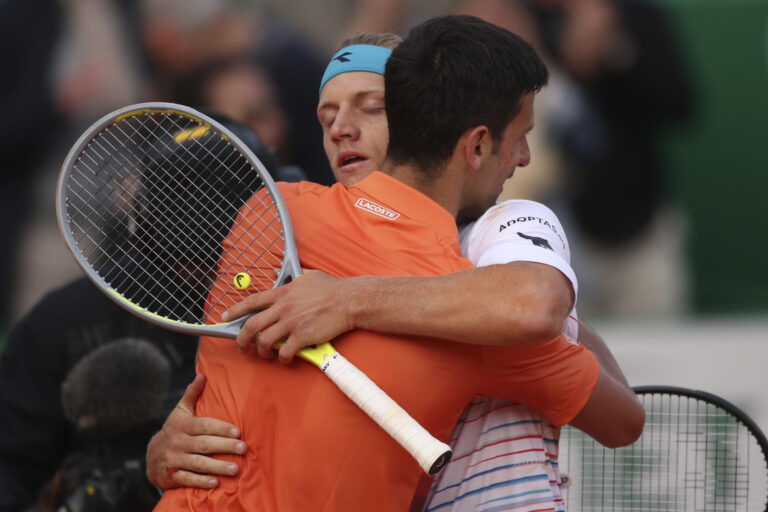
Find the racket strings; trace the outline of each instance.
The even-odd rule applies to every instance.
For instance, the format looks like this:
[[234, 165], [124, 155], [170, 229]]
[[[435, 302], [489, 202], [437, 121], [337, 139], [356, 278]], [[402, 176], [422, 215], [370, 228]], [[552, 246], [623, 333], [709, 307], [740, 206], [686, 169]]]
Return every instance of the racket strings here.
[[[218, 206], [222, 206], [227, 199], [221, 191], [226, 190], [243, 190], [243, 183], [238, 177], [242, 168], [251, 166], [245, 159], [222, 139], [217, 140], [216, 144], [220, 147], [221, 151], [216, 148], [210, 149], [201, 144], [199, 139], [193, 139], [192, 144], [197, 144], [206, 155], [213, 157], [213, 163], [217, 166], [236, 170], [227, 176], [235, 178], [239, 183], [222, 182], [220, 175], [214, 174], [214, 178], [218, 182], [212, 185], [214, 195], [225, 201], [218, 202]], [[217, 202], [207, 206], [224, 215], [227, 219], [225, 232], [218, 233], [217, 242], [224, 238], [231, 222], [231, 211], [223, 207], [217, 208]], [[185, 194], [192, 185], [197, 189], [192, 191], [192, 196], [205, 197], [210, 195], [210, 190], [203, 190], [200, 186], [190, 182], [182, 185], [186, 189]], [[209, 253], [212, 248], [215, 254], [221, 254], [221, 245], [217, 243], [215, 247], [197, 248]], [[199, 162], [183, 161], [181, 166], [199, 165]], [[168, 201], [183, 201], [183, 198], [169, 197]], [[195, 229], [196, 226], [184, 225], [184, 229]], [[193, 154], [183, 155], [190, 159], [195, 158]], [[207, 280], [204, 284], [207, 289], [211, 282]], [[233, 166], [239, 158], [239, 168]], [[205, 187], [211, 187], [211, 182], [205, 182]], [[178, 187], [172, 187], [170, 191], [175, 192]], [[182, 178], [187, 178], [187, 174], [182, 174]], [[223, 158], [222, 153], [228, 153]], [[202, 226], [204, 228], [213, 226]]]
[[[259, 262], [269, 259], [269, 273], [259, 266], [252, 266], [248, 270], [260, 272], [261, 276], [256, 276], [257, 289], [266, 289], [272, 287], [276, 279], [275, 268], [279, 268], [282, 263], [281, 258], [274, 256], [271, 250], [277, 241], [283, 241], [283, 233], [276, 207], [268, 193], [255, 205], [250, 208], [251, 212], [264, 212], [260, 215], [250, 216], [256, 220], [252, 224], [262, 221], [268, 214], [271, 219], [267, 225], [273, 234], [269, 244], [265, 245], [259, 239], [248, 235], [250, 230], [243, 230], [232, 247], [243, 247], [240, 251], [241, 255], [247, 250], [251, 252], [251, 260]], [[239, 166], [247, 166], [251, 165], [222, 140], [222, 152], [228, 152], [225, 158], [231, 160], [240, 159]], [[214, 194], [226, 200], [221, 190], [236, 190], [242, 187], [242, 183], [226, 183], [220, 182], [214, 187]], [[236, 162], [223, 159], [221, 154], [216, 154], [209, 152], [219, 164], [231, 169]], [[230, 283], [235, 274], [244, 269], [236, 269], [224, 268], [219, 271], [231, 277], [223, 282]], [[224, 307], [230, 307], [235, 303], [225, 294], [215, 294], [228, 301]], [[221, 299], [214, 303], [206, 305], [206, 309], [212, 309], [219, 305]], [[208, 196], [207, 191], [197, 189], [197, 195]], [[220, 254], [222, 249], [219, 243], [215, 249], [216, 254]], [[223, 207], [218, 210], [229, 216]], [[215, 283], [207, 282], [205, 284], [208, 288]], [[240, 173], [235, 171], [234, 175], [237, 180]], [[222, 233], [219, 239], [223, 239], [226, 233]], [[178, 200], [178, 198], [169, 198], [169, 200]], [[221, 289], [221, 285], [217, 284], [217, 288]], [[185, 162], [187, 166], [191, 162]], [[281, 248], [279, 254], [283, 254]], [[265, 198], [269, 199], [268, 203]]]
[[[258, 207], [252, 207], [251, 210], [264, 211], [264, 214], [272, 212], [272, 225], [276, 220], [279, 227], [276, 231], [273, 229], [276, 239], [282, 240], [283, 236], [282, 229], [279, 218], [276, 213], [276, 207], [271, 200], [271, 195], [265, 195], [270, 199], [269, 203], [266, 207], [263, 200], [258, 201]], [[220, 186], [214, 187], [216, 194], [223, 197], [221, 190], [236, 190], [242, 188], [242, 182], [240, 183], [221, 183]], [[261, 246], [255, 253], [254, 261], [262, 261], [269, 253], [270, 247]], [[213, 156], [220, 164], [232, 169], [235, 162], [222, 160], [218, 154]], [[274, 271], [269, 275], [262, 271], [263, 277], [262, 281], [269, 281], [270, 288], [274, 281]], [[279, 268], [282, 262], [280, 258], [273, 257], [271, 263], [271, 269], [275, 268]], [[259, 245], [257, 240], [252, 238], [245, 243], [249, 249], [253, 249], [254, 244]], [[242, 156], [238, 153], [230, 151], [226, 158], [234, 160]], [[232, 272], [227, 268], [222, 271], [232, 277], [238, 272]], [[241, 166], [250, 166], [246, 159], [241, 158], [240, 163]], [[224, 143], [221, 145], [224, 151], [230, 149], [228, 145]], [[240, 172], [234, 172], [235, 178], [239, 180]], [[257, 270], [261, 271], [260, 267], [254, 267], [250, 270]], [[242, 245], [242, 236], [238, 241]], [[207, 147], [202, 149], [207, 151]], [[232, 302], [226, 306], [231, 306]], [[263, 288], [267, 288], [266, 284]]]
[[[255, 220], [250, 224], [262, 223], [262, 231], [268, 231], [272, 233], [269, 242], [266, 246], [257, 238], [250, 236], [248, 240], [244, 240], [244, 236], [249, 234], [250, 230], [243, 230], [234, 245], [246, 247], [251, 250], [257, 245], [259, 246], [254, 260], [261, 261], [273, 253], [271, 252], [278, 241], [282, 242], [284, 238], [281, 222], [277, 213], [277, 208], [270, 194], [265, 194], [263, 198], [259, 199], [257, 205], [251, 207], [249, 213], [264, 212], [259, 215], [251, 215]], [[240, 167], [250, 167], [250, 163], [222, 139], [219, 142], [223, 152], [230, 150], [226, 158], [231, 161], [226, 161], [221, 158], [221, 154], [216, 154], [198, 142], [201, 146], [202, 150], [213, 156], [219, 165], [228, 168], [232, 168], [238, 159]], [[275, 256], [270, 263], [270, 273], [265, 272], [261, 267], [254, 267], [250, 270], [258, 270], [262, 275], [260, 281], [265, 283], [260, 289], [272, 287], [276, 280], [275, 268], [279, 268], [282, 262], [281, 258]], [[243, 182], [238, 178], [243, 174], [237, 170], [231, 175], [241, 182], [237, 183], [219, 183], [219, 186], [214, 187], [214, 193], [226, 200], [221, 190], [235, 190], [242, 188]], [[233, 276], [237, 273], [227, 268], [222, 271]], [[262, 222], [268, 215], [271, 220], [267, 223]], [[282, 254], [282, 247], [278, 253]]]
[[[255, 289], [260, 291], [272, 288], [278, 281], [280, 277], [277, 271], [282, 265], [282, 258], [285, 248], [283, 231], [276, 205], [269, 194], [259, 197], [257, 193], [252, 199], [247, 218], [252, 219], [247, 224], [241, 220], [238, 224], [239, 228], [235, 236], [230, 239], [231, 246], [226, 249], [231, 253], [236, 255], [230, 261], [240, 261], [249, 260], [257, 263], [247, 269], [252, 273], [259, 272], [252, 277]], [[222, 286], [233, 279], [214, 282], [214, 287], [223, 293], [211, 294], [221, 297], [209, 306], [216, 308], [224, 301], [230, 301]], [[228, 275], [232, 278], [244, 269], [234, 268], [229, 264], [220, 270], [220, 273]], [[230, 307], [232, 303], [225, 303], [224, 307]], [[255, 237], [252, 233], [259, 233]]]
[[740, 511], [765, 510], [768, 491], [768, 476], [765, 459], [759, 444], [748, 428], [734, 416], [714, 405], [691, 397], [668, 395], [640, 394], [647, 411], [646, 426], [641, 438], [631, 446], [613, 450], [603, 447], [584, 434], [571, 428], [564, 428], [561, 437], [560, 455], [561, 471], [569, 476], [570, 486], [564, 491], [568, 511], [630, 511]]
[[[195, 120], [181, 115], [151, 113], [130, 116], [106, 128], [83, 150], [76, 163], [68, 187], [67, 208], [71, 230], [79, 248], [92, 267], [120, 294], [150, 312], [188, 323], [201, 323], [204, 309], [213, 306], [205, 304], [209, 289], [215, 280], [223, 240], [229, 232], [235, 216], [247, 199], [263, 187], [263, 183], [249, 160], [230, 142]], [[240, 239], [237, 244], [262, 258], [269, 253], [269, 264], [279, 269], [278, 242], [283, 236], [279, 216], [271, 201], [262, 200], [254, 203], [272, 234], [269, 241]], [[266, 272], [260, 269], [262, 281], [271, 280], [275, 271]]]
[[[120, 141], [115, 132], [122, 134], [125, 139], [129, 141], [139, 139], [145, 144], [149, 143], [149, 137], [144, 135], [136, 128], [130, 134], [121, 129], [130, 125], [126, 123], [115, 125], [115, 131], [105, 131], [94, 142], [93, 146], [98, 148], [101, 141], [117, 155], [121, 154], [118, 147], [127, 148], [128, 146]], [[151, 277], [150, 282], [146, 284], [138, 281], [130, 281], [133, 285], [138, 285], [140, 292], [134, 290], [133, 297], [134, 301], [140, 304], [146, 302], [146, 298], [157, 294], [157, 289], [162, 288], [162, 283], [155, 278]], [[119, 291], [124, 290], [130, 274], [122, 265], [111, 267], [110, 275], [105, 276], [112, 286]], [[139, 253], [140, 247], [129, 239], [126, 240], [127, 246], [124, 252], [125, 259], [135, 266], [141, 264], [133, 255]], [[136, 161], [129, 166], [124, 164], [115, 169], [126, 168], [140, 169], [148, 158], [154, 166], [161, 163], [148, 157], [146, 151], [138, 155], [132, 153]], [[157, 276], [162, 269], [156, 262], [149, 260], [148, 276]], [[118, 178], [116, 186], [124, 192], [131, 192], [121, 183], [128, 177], [124, 173], [112, 172]], [[193, 299], [190, 293], [181, 290], [180, 293], [185, 297], [178, 302], [188, 302]], [[134, 220], [138, 215], [135, 207], [128, 213]], [[185, 313], [176, 316], [180, 317], [188, 317], [189, 309]], [[169, 309], [179, 309], [174, 305], [170, 305]], [[150, 219], [155, 222], [160, 222], [162, 219]], [[108, 140], [111, 135], [113, 141]], [[105, 162], [110, 165], [111, 160]]]

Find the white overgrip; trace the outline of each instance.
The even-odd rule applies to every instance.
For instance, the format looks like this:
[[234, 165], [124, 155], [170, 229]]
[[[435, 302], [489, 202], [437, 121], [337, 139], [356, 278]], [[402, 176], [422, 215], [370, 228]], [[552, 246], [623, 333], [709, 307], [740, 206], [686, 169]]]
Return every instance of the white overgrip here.
[[449, 461], [452, 453], [450, 446], [436, 439], [361, 371], [340, 354], [336, 353], [324, 361], [320, 368], [350, 399], [364, 411], [414, 457], [426, 473], [433, 474], [439, 472]]

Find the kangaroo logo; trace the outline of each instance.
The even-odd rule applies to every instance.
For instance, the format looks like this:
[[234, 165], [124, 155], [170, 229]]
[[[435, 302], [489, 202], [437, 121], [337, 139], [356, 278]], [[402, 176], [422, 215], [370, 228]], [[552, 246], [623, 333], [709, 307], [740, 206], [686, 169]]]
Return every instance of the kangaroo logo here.
[[554, 251], [546, 239], [538, 237], [526, 235], [517, 231], [518, 236], [522, 238], [530, 240], [535, 246], [537, 246]]

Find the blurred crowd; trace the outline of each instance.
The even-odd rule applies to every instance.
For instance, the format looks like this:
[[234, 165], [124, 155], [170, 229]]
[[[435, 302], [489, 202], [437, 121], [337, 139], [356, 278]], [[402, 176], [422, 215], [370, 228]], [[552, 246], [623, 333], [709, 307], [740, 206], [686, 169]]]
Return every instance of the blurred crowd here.
[[319, 81], [328, 58], [345, 37], [362, 32], [404, 32], [426, 17], [452, 12], [473, 14], [518, 33], [534, 44], [545, 59], [554, 78], [538, 100], [536, 126], [532, 136], [533, 165], [508, 182], [503, 196], [536, 199], [550, 206], [562, 220], [571, 242], [575, 270], [580, 279], [578, 306], [583, 315], [617, 315], [680, 314], [688, 308], [688, 282], [684, 260], [685, 218], [669, 200], [661, 138], [667, 126], [689, 120], [693, 112], [695, 95], [678, 35], [653, 1], [585, 0], [402, 0], [338, 2], [217, 0], [6, 0], [0, 3], [0, 36], [5, 79], [0, 84], [0, 166], [3, 243], [0, 262], [0, 330], [6, 330], [45, 293], [80, 274], [58, 236], [53, 209], [55, 178], [69, 147], [89, 124], [115, 108], [144, 101], [170, 101], [218, 111], [251, 127], [280, 160], [284, 175], [330, 185], [333, 178], [323, 153], [320, 128], [315, 116]]
[[[278, 160], [280, 178], [330, 184], [334, 181], [323, 150], [321, 129], [316, 117], [319, 82], [329, 58], [346, 37], [366, 32], [403, 33], [428, 17], [450, 13], [472, 14], [522, 35], [538, 49], [551, 73], [550, 85], [537, 98], [535, 127], [530, 137], [533, 164], [517, 171], [500, 199], [525, 198], [540, 201], [556, 212], [569, 238], [573, 266], [579, 281], [577, 305], [581, 317], [683, 314], [689, 307], [685, 246], [685, 216], [670, 199], [662, 139], [668, 127], [690, 121], [697, 103], [683, 44], [661, 8], [651, 0], [357, 0], [317, 2], [293, 0], [0, 0], [0, 59], [5, 78], [0, 82], [0, 203], [2, 222], [0, 261], [0, 345], [14, 323], [31, 360], [41, 351], [49, 354], [40, 373], [8, 364], [4, 376], [22, 389], [37, 389], [39, 397], [18, 396], [8, 387], [5, 395], [48, 411], [59, 411], [59, 389], [43, 390], [35, 375], [46, 374], [57, 384], [87, 353], [106, 358], [87, 374], [132, 354], [139, 368], [161, 367], [171, 382], [162, 413], [166, 415], [192, 377], [195, 345], [188, 337], [164, 332], [129, 316], [110, 303], [78, 313], [111, 319], [115, 330], [131, 334], [112, 354], [97, 351], [115, 336], [100, 323], [46, 351], [45, 345], [56, 339], [47, 329], [68, 333], [65, 303], [75, 296], [98, 305], [98, 292], [83, 279], [19, 321], [45, 294], [82, 275], [59, 235], [54, 212], [54, 192], [59, 167], [78, 136], [101, 116], [126, 105], [148, 101], [176, 102], [218, 113], [249, 126]], [[90, 433], [73, 434], [63, 415], [52, 415], [29, 430], [21, 413], [15, 426], [39, 447], [39, 458], [50, 464], [52, 450], [64, 456]], [[135, 401], [140, 419], [159, 414], [141, 395]], [[133, 338], [162, 339], [160, 355]], [[128, 443], [143, 454], [144, 430]], [[144, 491], [143, 472], [127, 472]], [[81, 391], [92, 387], [71, 376]], [[51, 439], [50, 430], [57, 430], [61, 438]], [[75, 400], [72, 409], [87, 408]], [[65, 485], [55, 477], [51, 486]], [[31, 475], [41, 481], [49, 475]], [[150, 388], [147, 395], [162, 395]]]

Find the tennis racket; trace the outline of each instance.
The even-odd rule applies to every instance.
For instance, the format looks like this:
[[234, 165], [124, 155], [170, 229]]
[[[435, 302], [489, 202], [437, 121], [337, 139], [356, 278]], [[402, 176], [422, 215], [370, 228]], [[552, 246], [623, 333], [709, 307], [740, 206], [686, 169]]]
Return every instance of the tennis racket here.
[[[187, 107], [168, 103], [144, 103], [117, 110], [92, 125], [76, 142], [63, 163], [57, 187], [57, 217], [64, 240], [87, 275], [104, 293], [130, 312], [159, 326], [194, 335], [235, 338], [247, 317], [224, 323], [206, 323], [206, 310], [228, 308], [248, 296], [250, 282], [259, 290], [278, 286], [302, 274], [286, 206], [272, 178], [253, 152], [225, 126], [205, 115]], [[316, 366], [416, 459], [428, 474], [438, 473], [450, 459], [452, 449], [432, 436], [366, 376], [328, 343], [303, 349], [299, 355]], [[242, 207], [245, 218], [259, 217], [251, 228], [259, 230], [257, 236], [237, 239], [236, 243], [223, 246]], [[248, 277], [241, 275], [242, 268], [224, 268], [225, 250], [255, 256]], [[230, 283], [231, 289], [209, 293], [215, 284]], [[213, 304], [208, 301], [214, 294], [231, 303]]]
[[768, 441], [756, 424], [742, 411], [724, 399], [706, 392], [666, 386], [645, 386], [633, 388], [646, 407], [646, 424], [642, 436], [631, 446], [609, 450], [576, 429], [565, 427], [561, 431], [559, 455], [566, 509], [570, 512], [583, 511], [666, 511], [751, 512], [768, 511]]

